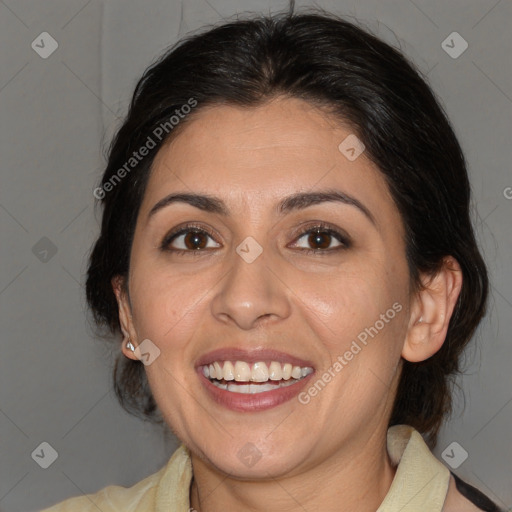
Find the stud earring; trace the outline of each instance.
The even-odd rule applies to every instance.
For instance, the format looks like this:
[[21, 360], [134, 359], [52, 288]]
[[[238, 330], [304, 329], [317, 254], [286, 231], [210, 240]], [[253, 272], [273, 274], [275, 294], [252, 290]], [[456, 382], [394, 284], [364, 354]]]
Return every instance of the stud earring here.
[[132, 341], [128, 341], [126, 345], [126, 347], [132, 351], [133, 353], [135, 349], [135, 348], [131, 342]]

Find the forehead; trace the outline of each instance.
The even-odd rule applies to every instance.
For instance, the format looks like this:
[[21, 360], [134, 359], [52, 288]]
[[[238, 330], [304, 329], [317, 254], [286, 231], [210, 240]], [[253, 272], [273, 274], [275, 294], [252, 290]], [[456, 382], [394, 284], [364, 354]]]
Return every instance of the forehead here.
[[253, 108], [219, 105], [200, 108], [171, 141], [160, 149], [154, 161], [141, 212], [148, 211], [160, 199], [174, 190], [206, 193], [222, 197], [235, 208], [249, 209], [277, 203], [283, 197], [295, 192], [313, 191], [317, 189], [337, 188], [356, 197], [381, 214], [385, 211], [390, 215], [398, 214], [383, 175], [363, 152], [356, 160], [347, 158], [344, 141], [357, 142], [356, 136], [348, 125], [342, 123], [309, 103], [298, 99], [282, 98]]

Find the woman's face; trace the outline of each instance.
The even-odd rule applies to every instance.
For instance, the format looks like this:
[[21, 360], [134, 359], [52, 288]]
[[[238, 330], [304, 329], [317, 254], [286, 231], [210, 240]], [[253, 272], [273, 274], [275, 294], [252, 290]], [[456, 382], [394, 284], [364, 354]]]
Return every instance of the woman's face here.
[[[383, 441], [397, 385], [401, 352], [407, 330], [410, 309], [409, 280], [402, 221], [382, 175], [360, 150], [351, 131], [299, 99], [279, 99], [254, 109], [222, 106], [203, 108], [172, 142], [158, 151], [136, 224], [128, 283], [130, 302], [122, 299], [125, 327], [149, 364], [145, 366], [153, 394], [169, 426], [192, 451], [196, 459], [237, 477], [252, 478], [293, 474], [345, 453], [357, 456], [370, 439]], [[191, 194], [212, 197], [195, 201], [165, 200], [172, 194]], [[192, 231], [169, 236], [189, 226]]]

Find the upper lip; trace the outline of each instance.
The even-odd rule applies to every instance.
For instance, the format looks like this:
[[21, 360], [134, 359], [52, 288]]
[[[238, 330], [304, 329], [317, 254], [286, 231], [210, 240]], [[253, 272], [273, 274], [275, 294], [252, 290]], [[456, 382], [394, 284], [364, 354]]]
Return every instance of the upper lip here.
[[212, 363], [216, 361], [244, 361], [248, 363], [254, 363], [264, 361], [274, 361], [282, 363], [289, 363], [294, 366], [307, 367], [313, 367], [312, 362], [287, 353], [272, 349], [262, 348], [257, 348], [250, 350], [235, 348], [220, 348], [209, 352], [201, 356], [196, 363], [196, 367]]

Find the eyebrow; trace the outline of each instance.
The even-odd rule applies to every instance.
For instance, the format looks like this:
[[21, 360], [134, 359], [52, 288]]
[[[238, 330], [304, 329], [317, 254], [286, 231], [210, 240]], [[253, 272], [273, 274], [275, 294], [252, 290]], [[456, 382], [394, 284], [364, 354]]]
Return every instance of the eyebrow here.
[[[292, 211], [301, 210], [311, 206], [327, 202], [338, 202], [352, 206], [358, 209], [377, 227], [375, 218], [368, 208], [357, 199], [341, 191], [332, 189], [315, 192], [306, 192], [296, 193], [286, 197], [278, 203], [276, 209], [278, 214], [284, 215]], [[230, 212], [223, 200], [217, 197], [205, 194], [187, 193], [172, 193], [158, 201], [152, 208], [148, 215], [148, 219], [156, 213], [171, 204], [179, 202], [188, 204], [206, 212], [217, 214], [224, 216], [229, 216]]]

